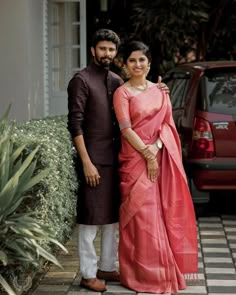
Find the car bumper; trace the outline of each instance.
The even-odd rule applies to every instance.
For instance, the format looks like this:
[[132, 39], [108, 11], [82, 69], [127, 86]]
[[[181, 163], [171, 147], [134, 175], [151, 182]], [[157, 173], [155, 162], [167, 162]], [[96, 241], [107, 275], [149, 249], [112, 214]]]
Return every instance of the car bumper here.
[[195, 185], [198, 190], [236, 190], [236, 158], [227, 158], [229, 159], [211, 160], [194, 160], [186, 162], [185, 165], [187, 174], [193, 179]]

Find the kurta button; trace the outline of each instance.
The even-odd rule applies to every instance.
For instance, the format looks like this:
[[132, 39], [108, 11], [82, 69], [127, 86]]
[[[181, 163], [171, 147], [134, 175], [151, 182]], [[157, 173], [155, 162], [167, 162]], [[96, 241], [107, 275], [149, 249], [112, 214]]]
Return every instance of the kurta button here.
[[109, 90], [109, 94], [112, 94], [111, 90], [110, 92]]

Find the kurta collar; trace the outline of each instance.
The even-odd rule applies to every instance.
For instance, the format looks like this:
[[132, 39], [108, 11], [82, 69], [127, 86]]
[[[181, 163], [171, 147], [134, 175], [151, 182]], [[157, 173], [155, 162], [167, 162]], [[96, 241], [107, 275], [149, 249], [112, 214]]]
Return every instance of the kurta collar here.
[[105, 68], [96, 64], [93, 62], [92, 62], [91, 66], [94, 70], [102, 72], [106, 74], [109, 72], [109, 67]]

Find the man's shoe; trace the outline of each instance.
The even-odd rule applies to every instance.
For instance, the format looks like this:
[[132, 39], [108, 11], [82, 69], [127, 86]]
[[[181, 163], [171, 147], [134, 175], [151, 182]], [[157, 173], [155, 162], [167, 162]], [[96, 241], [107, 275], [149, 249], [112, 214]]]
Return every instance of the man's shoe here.
[[96, 278], [86, 279], [82, 278], [80, 284], [81, 287], [84, 287], [88, 289], [93, 291], [98, 292], [106, 291], [106, 287], [101, 281]]
[[100, 279], [107, 281], [117, 281], [119, 282], [120, 280], [120, 276], [118, 272], [116, 271], [109, 272], [105, 271], [102, 271], [98, 269], [97, 274], [97, 278]]

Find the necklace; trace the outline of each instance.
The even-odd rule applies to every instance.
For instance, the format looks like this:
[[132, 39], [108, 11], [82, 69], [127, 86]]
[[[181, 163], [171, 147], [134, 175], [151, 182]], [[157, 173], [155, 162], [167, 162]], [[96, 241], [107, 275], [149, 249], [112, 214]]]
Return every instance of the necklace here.
[[143, 91], [147, 89], [148, 87], [147, 81], [145, 81], [145, 85], [138, 85], [140, 86], [136, 85], [135, 85], [130, 82], [129, 82], [131, 87], [136, 89], [140, 91]]

